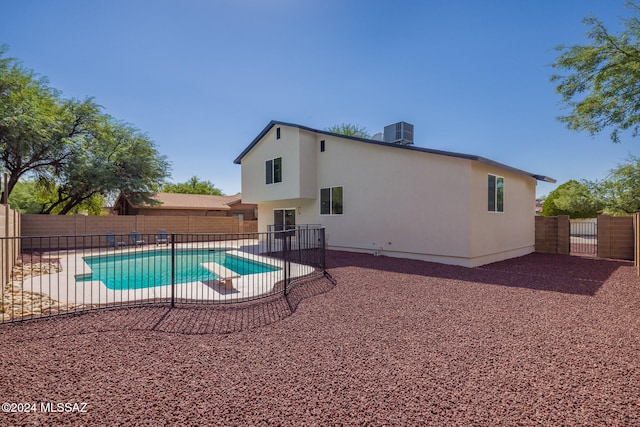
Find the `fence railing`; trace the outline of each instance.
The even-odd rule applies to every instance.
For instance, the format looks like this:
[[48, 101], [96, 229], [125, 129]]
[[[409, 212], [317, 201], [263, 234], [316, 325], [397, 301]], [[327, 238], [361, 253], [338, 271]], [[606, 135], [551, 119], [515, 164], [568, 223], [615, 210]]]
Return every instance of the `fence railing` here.
[[325, 273], [325, 229], [317, 226], [262, 233], [200, 234], [159, 233], [155, 234], [119, 234], [4, 238], [6, 244], [0, 244], [0, 257], [15, 257], [16, 251], [6, 252], [4, 248], [21, 248], [11, 271], [2, 271], [2, 275], [10, 278], [1, 289], [0, 322], [8, 322], [65, 313], [121, 306], [136, 306], [146, 304], [230, 304], [250, 301], [286, 293], [296, 284]]
[[570, 219], [570, 253], [591, 255], [595, 256], [597, 253], [598, 234], [597, 227], [597, 218], [582, 220]]

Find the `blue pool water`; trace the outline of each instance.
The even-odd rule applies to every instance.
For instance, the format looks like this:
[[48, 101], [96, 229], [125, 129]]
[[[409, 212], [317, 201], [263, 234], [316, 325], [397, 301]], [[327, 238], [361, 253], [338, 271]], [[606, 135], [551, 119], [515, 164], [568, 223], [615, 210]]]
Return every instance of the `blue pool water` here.
[[[81, 282], [98, 280], [103, 282], [109, 289], [118, 290], [137, 289], [169, 285], [171, 284], [171, 250], [153, 250], [142, 252], [102, 255], [82, 258], [90, 267], [93, 273], [77, 275], [76, 281]], [[215, 262], [237, 273], [242, 276], [279, 270], [277, 267], [228, 254], [224, 251], [200, 250], [176, 250], [175, 255], [175, 284], [218, 279], [215, 274], [201, 266], [202, 263]]]

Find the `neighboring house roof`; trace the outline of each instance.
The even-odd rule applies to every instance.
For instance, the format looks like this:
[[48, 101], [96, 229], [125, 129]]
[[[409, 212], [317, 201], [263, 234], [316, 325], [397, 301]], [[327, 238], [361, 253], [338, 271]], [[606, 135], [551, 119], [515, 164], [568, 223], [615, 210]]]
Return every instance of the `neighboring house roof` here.
[[230, 210], [232, 205], [241, 202], [241, 193], [230, 196], [219, 196], [192, 194], [170, 193], [157, 193], [152, 197], [162, 203], [159, 205], [149, 205], [145, 204], [139, 205], [133, 205], [137, 208], [158, 209], [179, 209], [202, 210]]
[[541, 181], [556, 183], [555, 179], [542, 175], [535, 174], [528, 172], [479, 156], [452, 152], [432, 149], [410, 145], [405, 145], [356, 137], [315, 129], [296, 124], [278, 121], [271, 121], [233, 162], [240, 165], [242, 158], [276, 125], [292, 127], [311, 132], [332, 136], [378, 145], [386, 146], [401, 149], [428, 153], [477, 161], [486, 164], [529, 176]]

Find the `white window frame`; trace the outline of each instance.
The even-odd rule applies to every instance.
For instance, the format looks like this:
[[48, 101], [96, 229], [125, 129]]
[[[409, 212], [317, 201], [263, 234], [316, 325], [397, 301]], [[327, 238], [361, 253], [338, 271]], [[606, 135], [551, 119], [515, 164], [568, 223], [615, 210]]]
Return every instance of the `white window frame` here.
[[[281, 156], [274, 158], [265, 160], [265, 185], [269, 185], [281, 183], [283, 180], [283, 159]], [[275, 180], [275, 161], [280, 158], [280, 180], [278, 181]], [[268, 182], [266, 174], [267, 168], [267, 166], [270, 161], [271, 163], [271, 182]]]
[[[345, 199], [344, 186], [342, 185], [334, 185], [336, 186], [324, 187], [319, 189], [319, 197], [318, 195], [319, 203], [319, 216], [340, 216], [344, 215], [344, 197]], [[333, 213], [333, 192], [334, 188], [342, 188], [342, 213]], [[330, 191], [330, 197], [329, 201], [330, 205], [330, 213], [322, 213], [322, 190], [327, 190], [328, 188]]]
[[[487, 207], [487, 211], [490, 213], [505, 213], [505, 181], [504, 177], [499, 175], [493, 174], [488, 174], [487, 179], [487, 203], [489, 200], [488, 196], [491, 194], [492, 189], [489, 186], [489, 177], [494, 177], [494, 181], [493, 194], [494, 198], [493, 203], [493, 211], [488, 204]], [[500, 179], [502, 182], [502, 208], [503, 209], [499, 210], [499, 205], [498, 201], [499, 197], [498, 184]]]

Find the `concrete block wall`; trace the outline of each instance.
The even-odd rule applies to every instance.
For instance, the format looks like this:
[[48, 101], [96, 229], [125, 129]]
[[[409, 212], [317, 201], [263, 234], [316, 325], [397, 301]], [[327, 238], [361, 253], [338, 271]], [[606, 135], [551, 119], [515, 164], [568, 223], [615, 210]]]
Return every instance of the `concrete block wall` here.
[[603, 215], [598, 216], [598, 257], [605, 258], [630, 260], [634, 260], [634, 247], [635, 239], [633, 221], [633, 216], [615, 217]]
[[258, 231], [258, 221], [256, 220], [248, 220], [243, 221], [240, 221], [240, 232], [245, 233], [254, 233]]
[[25, 237], [68, 236], [78, 236], [51, 240], [46, 238], [34, 240], [27, 239], [23, 241], [26, 249], [37, 248], [102, 246], [107, 244], [105, 234], [110, 232], [116, 235], [121, 235], [120, 240], [128, 241], [130, 232], [134, 230], [144, 236], [148, 243], [152, 243], [158, 230], [164, 229], [169, 233], [183, 234], [212, 233], [232, 233], [253, 232], [257, 231], [257, 221], [240, 221], [235, 217], [174, 216], [146, 216], [142, 215], [128, 216], [124, 215], [94, 216], [79, 215], [67, 216], [45, 215], [23, 215], [22, 230], [21, 235]]
[[[629, 216], [619, 217], [600, 215], [597, 219], [597, 257], [604, 258], [630, 260], [634, 260], [635, 254], [636, 234], [635, 236], [633, 217]], [[536, 252], [544, 253], [565, 254], [570, 254], [570, 221], [568, 216], [545, 217], [539, 216], [535, 218], [535, 242]]]
[[570, 221], [569, 216], [563, 216], [549, 217], [537, 216], [535, 219], [535, 248], [536, 252], [558, 254], [569, 254], [570, 250]]
[[11, 272], [19, 255], [21, 250], [20, 239], [9, 239], [20, 235], [21, 216], [17, 211], [13, 210], [7, 205], [0, 205], [0, 294], [2, 294], [5, 287], [9, 282], [11, 277]]

